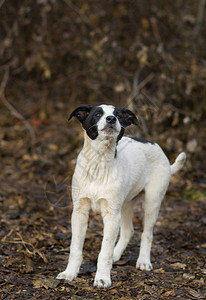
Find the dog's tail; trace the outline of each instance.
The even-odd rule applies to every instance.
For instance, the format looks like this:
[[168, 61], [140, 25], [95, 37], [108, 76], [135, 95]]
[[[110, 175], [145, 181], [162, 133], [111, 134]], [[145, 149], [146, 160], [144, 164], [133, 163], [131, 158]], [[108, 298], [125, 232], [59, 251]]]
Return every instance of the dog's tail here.
[[185, 152], [183, 152], [179, 154], [175, 161], [171, 166], [171, 173], [172, 175], [179, 171], [183, 166], [186, 160], [186, 156]]

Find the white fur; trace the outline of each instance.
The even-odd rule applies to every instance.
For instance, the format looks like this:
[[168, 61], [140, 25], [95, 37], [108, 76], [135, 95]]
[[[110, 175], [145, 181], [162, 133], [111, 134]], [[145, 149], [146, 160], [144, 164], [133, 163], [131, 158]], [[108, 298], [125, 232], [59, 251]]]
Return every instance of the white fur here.
[[[118, 143], [117, 148], [117, 155], [115, 158], [116, 140], [121, 128], [119, 121], [116, 122], [116, 128], [113, 130], [104, 130], [106, 125], [106, 117], [113, 114], [114, 107], [103, 105], [104, 114], [98, 122], [98, 128], [99, 136], [94, 140], [90, 140], [85, 131], [84, 138], [84, 145], [77, 159], [77, 165], [73, 176], [72, 189], [73, 206], [72, 223], [72, 237], [69, 260], [66, 270], [57, 276], [58, 279], [65, 279], [71, 281], [77, 276], [82, 260], [82, 250], [87, 228], [88, 218], [90, 209], [101, 214], [104, 222], [104, 235], [101, 248], [98, 259], [96, 276], [95, 277], [94, 286], [100, 287], [109, 287], [111, 284], [110, 271], [112, 267], [112, 263], [119, 260], [133, 233], [133, 226], [132, 222], [133, 208], [136, 201], [135, 197], [143, 190], [145, 190], [144, 213], [145, 211], [144, 224], [144, 228], [141, 239], [141, 243], [139, 257], [135, 266], [142, 270], [151, 270], [150, 252], [153, 236], [153, 227], [158, 216], [160, 206], [167, 189], [171, 175], [180, 169], [183, 165], [186, 157], [185, 153], [181, 153], [171, 167], [167, 158], [161, 149], [157, 144], [138, 142], [127, 137], [123, 137]], [[120, 237], [118, 242], [115, 247], [115, 243], [120, 229]]]

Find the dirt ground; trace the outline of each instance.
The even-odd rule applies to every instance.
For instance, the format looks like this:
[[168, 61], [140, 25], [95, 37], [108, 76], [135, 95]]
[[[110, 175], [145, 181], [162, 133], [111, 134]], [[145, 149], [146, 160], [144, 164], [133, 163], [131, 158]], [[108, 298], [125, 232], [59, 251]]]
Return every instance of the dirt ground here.
[[[206, 54], [205, 50], [206, 36], [205, 0], [171, 1], [133, 0], [89, 1], [24, 0], [20, 1], [0, 1], [0, 170], [0, 299], [158, 299], [206, 299], [206, 180], [205, 176], [206, 126]], [[70, 219], [72, 210], [71, 181], [77, 155], [81, 148], [83, 140], [82, 131], [77, 121], [67, 122], [68, 116], [76, 106], [83, 103], [96, 105], [106, 103], [129, 108], [135, 112], [140, 122], [140, 126], [129, 128], [126, 134], [158, 142], [172, 163], [180, 151], [187, 152], [187, 162], [183, 169], [173, 177], [161, 208], [160, 216], [155, 227], [152, 254], [153, 272], [138, 271], [135, 266], [138, 256], [143, 216], [141, 207], [143, 195], [139, 199], [134, 216], [135, 234], [120, 261], [112, 267], [112, 286], [106, 290], [100, 290], [92, 287], [102, 238], [102, 222], [100, 216], [91, 213], [84, 249], [84, 258], [80, 273], [75, 282], [56, 281], [56, 275], [66, 267], [71, 237]]]
[[88, 231], [84, 248], [84, 259], [80, 274], [76, 280], [70, 283], [56, 280], [55, 276], [66, 266], [70, 242], [70, 221], [72, 206], [71, 202], [70, 189], [71, 176], [75, 163], [74, 159], [82, 143], [82, 133], [76, 121], [70, 127], [63, 119], [65, 114], [64, 110], [60, 110], [55, 116], [52, 123], [34, 125], [38, 134], [38, 142], [31, 147], [29, 137], [23, 123], [10, 126], [14, 120], [7, 111], [1, 121], [4, 125], [1, 153], [4, 162], [0, 177], [1, 223], [0, 231], [1, 243], [1, 274], [0, 281], [1, 299], [167, 299], [204, 299], [206, 295], [205, 281], [206, 271], [206, 265], [205, 256], [206, 252], [205, 235], [206, 224], [205, 209], [205, 192], [201, 185], [192, 185], [187, 178], [187, 173], [183, 170], [173, 178], [161, 209], [161, 213], [155, 228], [152, 252], [152, 258], [154, 270], [150, 272], [144, 272], [136, 269], [135, 265], [138, 255], [143, 213], [141, 207], [141, 196], [134, 215], [135, 234], [122, 258], [112, 269], [112, 287], [107, 290], [98, 290], [92, 286], [96, 268], [96, 262], [102, 238], [102, 222], [99, 216], [91, 213]]

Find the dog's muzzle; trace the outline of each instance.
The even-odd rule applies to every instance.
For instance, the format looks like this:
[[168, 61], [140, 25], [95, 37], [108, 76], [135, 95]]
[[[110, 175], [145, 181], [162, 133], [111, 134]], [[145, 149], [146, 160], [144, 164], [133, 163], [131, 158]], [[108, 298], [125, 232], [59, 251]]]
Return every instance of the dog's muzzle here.
[[106, 122], [111, 125], [115, 124], [117, 120], [116, 117], [111, 115], [112, 116], [107, 116], [106, 118]]
[[110, 135], [113, 135], [115, 130], [116, 132], [117, 130], [116, 126], [117, 124], [117, 118], [115, 116], [111, 115], [110, 115], [106, 117], [106, 123], [104, 129], [102, 130], [105, 134], [106, 133]]

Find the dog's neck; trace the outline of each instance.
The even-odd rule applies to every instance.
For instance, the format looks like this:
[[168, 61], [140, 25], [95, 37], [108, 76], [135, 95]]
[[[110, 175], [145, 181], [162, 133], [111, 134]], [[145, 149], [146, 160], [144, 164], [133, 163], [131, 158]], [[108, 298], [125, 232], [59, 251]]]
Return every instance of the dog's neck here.
[[107, 164], [111, 161], [116, 157], [116, 140], [113, 138], [102, 139], [91, 140], [86, 133], [85, 131], [84, 134], [84, 145], [82, 150], [82, 154], [83, 154], [86, 160], [88, 160], [88, 163], [93, 163], [104, 162]]

